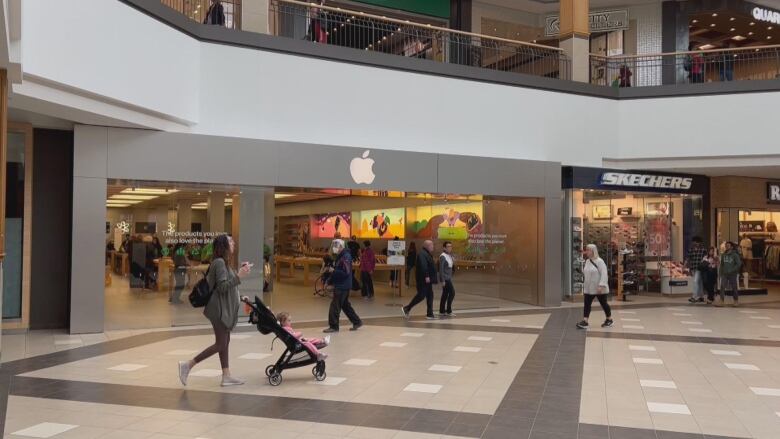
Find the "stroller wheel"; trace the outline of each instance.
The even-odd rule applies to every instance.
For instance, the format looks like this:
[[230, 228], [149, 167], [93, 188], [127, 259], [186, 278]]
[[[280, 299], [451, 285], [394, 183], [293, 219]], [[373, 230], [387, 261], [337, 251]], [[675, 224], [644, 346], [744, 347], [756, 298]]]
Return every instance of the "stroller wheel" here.
[[312, 373], [314, 376], [316, 381], [324, 381], [326, 378], [326, 373], [323, 367], [321, 370], [319, 366], [315, 366], [312, 371]]
[[269, 377], [273, 375], [275, 370], [274, 365], [270, 365], [265, 369], [265, 373], [267, 377]]
[[269, 383], [273, 386], [279, 386], [282, 382], [282, 375], [278, 373], [273, 373], [275, 374], [270, 375], [268, 379], [269, 379]]

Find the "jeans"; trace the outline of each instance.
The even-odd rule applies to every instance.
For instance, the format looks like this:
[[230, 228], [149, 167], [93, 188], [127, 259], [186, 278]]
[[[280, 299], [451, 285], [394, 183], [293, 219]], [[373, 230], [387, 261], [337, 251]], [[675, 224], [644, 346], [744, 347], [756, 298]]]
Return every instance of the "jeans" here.
[[417, 284], [417, 293], [412, 299], [408, 305], [404, 307], [404, 309], [408, 315], [413, 307], [424, 300], [426, 300], [427, 307], [426, 312], [426, 316], [430, 317], [434, 317], [433, 310], [433, 285], [429, 283], [425, 283], [421, 285]]
[[175, 286], [172, 290], [169, 299], [170, 302], [176, 304], [181, 303], [181, 294], [184, 289], [186, 285], [186, 276], [187, 270], [186, 268], [182, 269], [176, 268], [174, 271], [174, 278]]
[[608, 294], [600, 294], [596, 295], [592, 294], [584, 294], [584, 317], [589, 318], [591, 311], [592, 304], [593, 300], [597, 298], [600, 304], [606, 315], [607, 319], [611, 319], [611, 309], [607, 301]]
[[342, 310], [353, 325], [360, 325], [362, 322], [349, 301], [349, 290], [335, 290], [331, 303], [329, 311], [329, 327], [335, 330], [339, 330], [339, 321]]
[[455, 293], [454, 287], [451, 280], [445, 280], [444, 283], [442, 294], [440, 302], [440, 314], [452, 314], [452, 305]]
[[734, 274], [732, 275], [721, 275], [721, 281], [720, 296], [722, 301], [725, 301], [725, 293], [728, 288], [733, 294], [733, 298], [735, 302], [739, 300], [739, 286], [738, 284], [739, 274]]
[[693, 281], [693, 293], [692, 297], [695, 299], [703, 298], [704, 288], [704, 273], [700, 270], [694, 270]]
[[217, 353], [218, 353], [221, 367], [223, 370], [229, 368], [229, 354], [230, 332], [220, 321], [211, 321], [215, 337], [215, 343], [204, 350], [194, 358], [195, 364], [199, 363]]
[[361, 271], [361, 292], [363, 297], [374, 298], [374, 288], [373, 283], [372, 276], [371, 272]]

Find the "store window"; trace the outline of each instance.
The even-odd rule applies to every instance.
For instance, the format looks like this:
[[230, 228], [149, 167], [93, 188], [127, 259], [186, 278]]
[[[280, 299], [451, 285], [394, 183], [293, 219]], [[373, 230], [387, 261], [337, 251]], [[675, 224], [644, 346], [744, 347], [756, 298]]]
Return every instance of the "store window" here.
[[[434, 241], [434, 259], [438, 262], [444, 242], [452, 242], [455, 259], [456, 309], [477, 309], [511, 307], [519, 303], [541, 304], [539, 293], [539, 208], [537, 199], [467, 195], [287, 188], [252, 188], [189, 184], [185, 185], [113, 181], [107, 187], [105, 308], [107, 330], [203, 324], [202, 310], [191, 307], [186, 296], [207, 269], [213, 255], [210, 244], [214, 237], [224, 233], [233, 235], [241, 258], [257, 255], [258, 288], [250, 291], [248, 282], [241, 282], [241, 294], [261, 296], [272, 309], [294, 311], [297, 320], [323, 320], [330, 304], [326, 294], [317, 294], [321, 269], [332, 240], [337, 236], [349, 241], [353, 236], [362, 248], [367, 240], [377, 256], [374, 276], [375, 300], [357, 305], [363, 315], [386, 315], [390, 306], [405, 304], [414, 295], [416, 283], [412, 260], [408, 256], [426, 240]], [[252, 248], [245, 248], [247, 234], [261, 234]], [[264, 194], [260, 206], [247, 195], [255, 190]], [[351, 300], [360, 301], [360, 291], [354, 291]]]
[[780, 224], [780, 208], [774, 209], [733, 209], [718, 209], [717, 221], [718, 231], [718, 243], [721, 248], [725, 246], [725, 242], [729, 241], [737, 244], [744, 261], [740, 284], [743, 289], [764, 288], [764, 280], [780, 280], [780, 233], [778, 233], [778, 224]]
[[26, 180], [26, 166], [29, 166], [29, 158], [26, 150], [25, 135], [18, 132], [9, 132], [8, 136], [6, 169], [5, 244], [4, 242], [6, 255], [4, 262], [3, 273], [3, 319], [20, 319], [22, 315], [23, 281], [23, 266], [25, 258], [23, 256], [24, 245]]

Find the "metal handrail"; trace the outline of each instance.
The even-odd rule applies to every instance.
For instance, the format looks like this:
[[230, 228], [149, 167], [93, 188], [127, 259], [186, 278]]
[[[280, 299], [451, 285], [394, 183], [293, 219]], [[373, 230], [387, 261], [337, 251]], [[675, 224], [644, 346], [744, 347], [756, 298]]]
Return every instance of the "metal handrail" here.
[[751, 80], [765, 80], [780, 79], [780, 45], [765, 45], [734, 48], [635, 55], [618, 55], [608, 56], [597, 54], [590, 54], [590, 82], [597, 85], [622, 87], [636, 87], [724, 82]]
[[364, 18], [371, 18], [410, 27], [415, 27], [428, 30], [434, 30], [463, 36], [488, 40], [531, 47], [563, 53], [563, 49], [555, 47], [515, 40], [474, 33], [427, 24], [416, 23], [409, 20], [403, 20], [385, 16], [381, 16], [369, 13], [341, 8], [294, 0], [276, 0], [279, 2], [297, 5], [309, 8], [325, 10], [352, 15], [358, 15]]

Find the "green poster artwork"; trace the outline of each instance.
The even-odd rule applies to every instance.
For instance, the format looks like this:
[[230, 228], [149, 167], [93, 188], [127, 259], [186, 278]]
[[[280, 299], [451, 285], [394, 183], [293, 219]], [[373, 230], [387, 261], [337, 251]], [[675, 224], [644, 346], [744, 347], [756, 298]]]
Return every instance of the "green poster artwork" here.
[[361, 3], [370, 4], [384, 7], [390, 9], [394, 9], [446, 19], [450, 19], [450, 0], [355, 0]]

